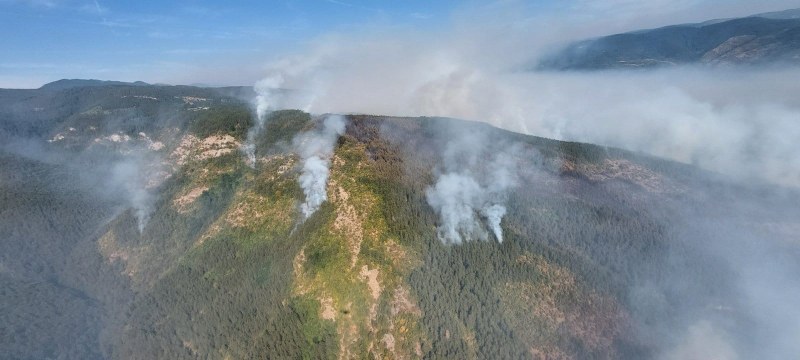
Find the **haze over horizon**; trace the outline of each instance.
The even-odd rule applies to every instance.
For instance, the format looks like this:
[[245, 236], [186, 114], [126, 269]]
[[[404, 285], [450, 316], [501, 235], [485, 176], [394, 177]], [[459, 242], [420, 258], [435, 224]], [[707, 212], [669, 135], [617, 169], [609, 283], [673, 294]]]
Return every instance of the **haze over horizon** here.
[[[281, 57], [318, 42], [342, 41], [366, 34], [396, 33], [402, 31], [430, 37], [448, 36], [454, 32], [473, 31], [511, 26], [518, 29], [539, 29], [551, 35], [558, 33], [559, 42], [632, 30], [681, 23], [750, 15], [800, 6], [797, 1], [771, 0], [762, 2], [699, 0], [638, 2], [626, 0], [516, 1], [469, 2], [447, 1], [355, 1], [321, 0], [284, 1], [267, 3], [242, 1], [227, 2], [223, 5], [208, 1], [167, 2], [151, 1], [136, 2], [49, 0], [0, 0], [0, 29], [9, 35], [0, 40], [4, 54], [0, 61], [0, 88], [36, 88], [54, 80], [77, 78], [176, 84], [250, 85], [261, 78], [267, 65]], [[541, 36], [530, 34], [533, 47], [541, 45]]]
[[22, 359], [522, 359], [784, 360], [800, 353], [800, 167], [800, 0], [637, 0], [445, 1], [334, 0], [134, 2], [59, 0], [0, 1], [0, 66], [0, 358]]
[[[375, 114], [402, 116], [439, 116], [481, 121], [507, 130], [562, 140], [579, 141], [639, 151], [745, 179], [759, 179], [790, 186], [800, 185], [800, 157], [793, 153], [792, 135], [799, 131], [794, 121], [800, 104], [791, 94], [800, 91], [794, 76], [797, 68], [708, 66], [693, 63], [632, 73], [605, 69], [590, 72], [534, 71], [539, 60], [575, 41], [628, 31], [778, 11], [800, 6], [797, 1], [773, 0], [763, 2], [699, 0], [637, 2], [625, 0], [446, 2], [408, 2], [288, 1], [270, 5], [239, 2], [218, 6], [208, 2], [173, 3], [147, 2], [136, 6], [92, 1], [2, 1], [0, 14], [21, 36], [6, 38], [7, 58], [0, 62], [0, 86], [35, 87], [61, 78], [84, 78], [155, 83], [254, 86], [261, 109], [301, 109], [312, 113]], [[272, 88], [295, 89], [289, 96]], [[65, 31], [57, 33], [48, 30], [61, 27]]]

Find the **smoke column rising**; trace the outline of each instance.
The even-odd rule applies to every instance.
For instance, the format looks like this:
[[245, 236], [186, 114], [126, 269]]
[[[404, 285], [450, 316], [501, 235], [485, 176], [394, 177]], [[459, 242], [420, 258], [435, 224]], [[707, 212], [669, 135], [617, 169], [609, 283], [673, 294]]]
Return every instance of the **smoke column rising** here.
[[482, 215], [487, 219], [487, 223], [489, 227], [492, 231], [499, 243], [503, 241], [502, 229], [500, 225], [503, 217], [506, 214], [507, 210], [505, 206], [494, 204], [481, 210]]
[[154, 211], [159, 192], [158, 187], [170, 176], [170, 172], [166, 165], [162, 154], [149, 148], [142, 144], [130, 144], [116, 156], [106, 159], [107, 155], [99, 152], [91, 151], [78, 155], [78, 158], [93, 158], [93, 161], [108, 164], [89, 171], [87, 173], [95, 173], [98, 178], [103, 179], [102, 191], [107, 193], [107, 197], [116, 198], [134, 211], [140, 233], [144, 230]]
[[[628, 4], [639, 6], [642, 2], [618, 1], [604, 2], [609, 11], [594, 17], [540, 17], [515, 8], [523, 2], [510, 1], [511, 10], [499, 15], [488, 6], [463, 14], [449, 27], [434, 33], [363, 31], [326, 37], [269, 65], [273, 73], [281, 74], [286, 87], [305, 91], [311, 96], [279, 98], [274, 108], [301, 108], [311, 112], [389, 114], [397, 116], [443, 116], [484, 121], [504, 129], [563, 140], [582, 141], [640, 151], [720, 172], [746, 184], [768, 182], [800, 187], [800, 156], [796, 146], [800, 135], [800, 112], [798, 68], [706, 68], [680, 67], [650, 71], [601, 71], [589, 73], [533, 72], [538, 57], [564, 42], [636, 29], [608, 26], [618, 22], [618, 7]], [[754, 322], [743, 327], [753, 344], [744, 344], [716, 320], [699, 318], [690, 307], [665, 315], [660, 306], [645, 307], [657, 334], [673, 336], [655, 337], [660, 352], [654, 358], [791, 358], [795, 356], [800, 315], [796, 314], [797, 268], [774, 265], [774, 258], [788, 251], [766, 247], [770, 239], [762, 234], [732, 244], [726, 236], [694, 238], [685, 224], [670, 224], [667, 228], [681, 240], [709, 245], [698, 250], [709, 256], [717, 256], [731, 264], [731, 275], [741, 288], [742, 311], [750, 314]], [[474, 149], [483, 149], [484, 143], [464, 144], [446, 149], [444, 168], [426, 192], [427, 201], [439, 217], [439, 239], [448, 244], [488, 238], [489, 232], [501, 240], [501, 224], [506, 211], [504, 199], [505, 175], [513, 175], [514, 166], [506, 172], [481, 171]], [[708, 2], [707, 10], [726, 7], [739, 13], [704, 11], [686, 5], [690, 18], [662, 14], [666, 6], [641, 5], [654, 8], [660, 26], [699, 20], [697, 15], [722, 17], [761, 12], [755, 2]], [[713, 217], [696, 216], [691, 222], [710, 227], [714, 235], [727, 229]], [[667, 275], [681, 290], [692, 282], [698, 274]], [[765, 252], [763, 258], [755, 258], [756, 250], [732, 255], [728, 249], [739, 249], [743, 243]], [[696, 323], [686, 327], [673, 327], [671, 319], [685, 316]], [[315, 185], [324, 202], [324, 180], [306, 182], [309, 191]], [[742, 208], [760, 209], [761, 204], [742, 199]], [[760, 269], [754, 280], [740, 269]], [[307, 177], [328, 176], [325, 171], [312, 175], [312, 162]], [[796, 6], [796, 2], [779, 1], [783, 8]], [[796, 205], [785, 205], [788, 212], [797, 212]], [[665, 289], [657, 289], [655, 299], [661, 299]], [[648, 23], [637, 23], [636, 28], [648, 28]], [[678, 213], [693, 211], [679, 208]]]
[[319, 209], [322, 204], [327, 200], [326, 188], [330, 170], [331, 157], [338, 137], [344, 133], [346, 125], [346, 120], [342, 116], [332, 115], [325, 118], [322, 130], [298, 135], [293, 141], [298, 153], [301, 157], [303, 162], [301, 173], [298, 180], [306, 198], [300, 208], [304, 219], [308, 218]]
[[440, 217], [438, 232], [439, 239], [446, 244], [460, 244], [466, 241], [476, 240], [489, 241], [489, 231], [499, 243], [503, 241], [501, 222], [507, 211], [505, 204], [508, 190], [516, 184], [516, 175], [514, 171], [514, 162], [510, 155], [517, 147], [502, 143], [494, 143], [489, 139], [479, 134], [465, 132], [447, 128], [444, 132], [450, 139], [443, 153], [444, 172], [438, 177], [436, 183], [426, 190], [426, 200]]
[[254, 99], [256, 110], [256, 122], [252, 128], [248, 131], [247, 137], [245, 142], [242, 146], [242, 150], [245, 154], [248, 160], [248, 164], [253, 168], [256, 162], [255, 155], [255, 138], [263, 131], [267, 115], [271, 111], [275, 109], [277, 101], [277, 96], [275, 93], [283, 83], [283, 77], [279, 74], [265, 78], [255, 84], [254, 89], [258, 96]]
[[110, 176], [110, 183], [119, 189], [119, 193], [134, 210], [137, 220], [138, 228], [141, 233], [148, 222], [155, 202], [155, 195], [146, 189], [147, 180], [142, 171], [142, 164], [135, 160], [131, 161], [121, 161], [113, 165]]
[[492, 202], [493, 193], [487, 188], [480, 185], [471, 175], [452, 173], [441, 175], [435, 185], [426, 190], [426, 199], [429, 205], [439, 214], [441, 223], [438, 229], [439, 239], [446, 244], [460, 244], [466, 241], [477, 240], [487, 241], [489, 236], [480, 219], [484, 218], [498, 242], [502, 242], [502, 230], [499, 225], [506, 212], [505, 206]]

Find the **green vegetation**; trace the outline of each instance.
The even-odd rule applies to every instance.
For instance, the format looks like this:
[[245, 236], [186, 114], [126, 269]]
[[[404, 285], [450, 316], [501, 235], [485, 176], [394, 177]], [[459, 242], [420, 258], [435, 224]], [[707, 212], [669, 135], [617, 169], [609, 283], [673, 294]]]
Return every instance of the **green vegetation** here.
[[259, 152], [264, 152], [280, 150], [273, 147], [277, 144], [291, 142], [292, 138], [301, 131], [310, 129], [313, 125], [310, 114], [297, 110], [280, 110], [269, 113], [265, 121], [264, 129], [256, 140], [256, 146]]
[[[652, 203], [688, 201], [686, 193], [673, 195], [668, 185], [702, 178], [698, 170], [613, 149], [526, 136], [450, 119], [349, 116], [348, 132], [338, 140], [331, 164], [327, 200], [309, 219], [301, 220], [298, 207], [304, 196], [298, 182], [301, 163], [290, 147], [293, 137], [320, 126], [320, 120], [297, 110], [272, 112], [257, 142], [258, 165], [250, 169], [233, 143], [186, 149], [186, 161], [178, 165], [173, 154], [183, 136], [231, 135], [241, 142], [253, 122], [249, 107], [225, 97], [187, 88], [130, 88], [122, 86], [101, 91], [72, 89], [58, 94], [76, 99], [58, 120], [26, 129], [48, 136], [74, 125], [76, 134], [97, 126], [96, 133], [79, 134], [68, 140], [79, 150], [99, 135], [144, 131], [167, 144], [159, 154], [172, 168], [169, 178], [151, 190], [158, 194], [150, 221], [141, 233], [129, 204], [94, 193], [102, 181], [86, 184], [79, 167], [0, 153], [0, 302], [0, 346], [12, 358], [58, 357], [135, 359], [346, 358], [648, 358], [655, 350], [630, 330], [638, 320], [629, 286], [644, 282], [661, 286], [676, 269], [702, 274], [694, 292], [722, 298], [729, 286], [714, 259], [701, 258], [669, 228], [676, 217], [667, 210], [654, 213]], [[486, 133], [490, 141], [486, 154], [513, 142], [524, 176], [508, 197], [508, 215], [502, 220], [505, 242], [473, 242], [445, 247], [436, 236], [437, 217], [425, 200], [425, 189], [434, 183], [449, 132], [441, 131], [455, 124], [467, 131]], [[621, 164], [658, 180], [648, 185], [639, 177], [613, 173], [610, 164]], [[87, 163], [97, 160], [107, 148], [98, 146]], [[679, 292], [664, 295], [675, 304], [684, 299]], [[703, 204], [691, 203], [699, 213]]]
[[293, 311], [297, 316], [299, 321], [302, 325], [303, 336], [307, 341], [299, 351], [302, 359], [318, 359], [325, 358], [334, 359], [336, 354], [336, 330], [333, 322], [320, 319], [319, 314], [321, 310], [320, 304], [317, 300], [304, 297], [294, 297], [291, 301], [291, 307]]
[[249, 109], [242, 106], [228, 106], [217, 107], [204, 111], [197, 112], [197, 116], [189, 121], [189, 131], [199, 137], [204, 138], [213, 135], [230, 135], [238, 139], [244, 139], [248, 130], [254, 123]]

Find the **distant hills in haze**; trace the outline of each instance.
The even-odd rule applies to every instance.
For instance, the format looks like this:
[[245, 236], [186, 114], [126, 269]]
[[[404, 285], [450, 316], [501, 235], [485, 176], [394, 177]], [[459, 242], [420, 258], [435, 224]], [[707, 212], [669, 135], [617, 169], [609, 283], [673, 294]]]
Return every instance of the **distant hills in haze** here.
[[39, 89], [42, 90], [57, 91], [71, 88], [84, 87], [93, 87], [113, 85], [140, 86], [148, 86], [148, 83], [140, 81], [133, 82], [111, 81], [88, 79], [61, 79], [44, 85]]
[[[121, 103], [151, 98], [180, 100], [184, 96], [206, 98], [220, 96], [238, 99], [251, 99], [255, 94], [252, 87], [236, 86], [211, 88], [195, 86], [151, 84], [142, 81], [130, 82], [89, 79], [61, 79], [44, 85], [37, 89], [0, 89], [0, 143], [14, 137], [38, 137], [50, 127], [67, 120], [74, 113], [75, 109], [90, 105], [101, 107], [118, 107]], [[148, 105], [157, 110], [164, 106], [160, 101], [152, 101]], [[132, 116], [140, 117], [135, 110]], [[131, 109], [136, 108], [129, 104]]]
[[800, 8], [783, 11], [760, 14], [742, 18], [715, 20], [694, 24], [684, 24], [612, 35], [576, 42], [541, 60], [538, 65], [538, 69], [553, 70], [584, 70], [646, 68], [691, 64], [724, 65], [794, 64], [800, 64]]
[[[156, 83], [153, 84], [141, 81], [128, 82], [120, 81], [103, 80], [93, 79], [61, 79], [43, 85], [37, 90], [50, 91], [57, 91], [75, 88], [77, 88], [111, 86], [170, 86], [170, 84]], [[204, 88], [218, 88], [222, 89], [231, 88], [241, 88], [244, 86], [233, 86], [199, 83], [193, 83], [185, 86]]]

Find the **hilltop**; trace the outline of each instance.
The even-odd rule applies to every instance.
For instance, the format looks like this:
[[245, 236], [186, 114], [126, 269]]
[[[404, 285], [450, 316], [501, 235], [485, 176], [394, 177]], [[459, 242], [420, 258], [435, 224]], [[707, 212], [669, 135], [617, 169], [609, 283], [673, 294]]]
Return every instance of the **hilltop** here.
[[[271, 111], [257, 135], [249, 135], [257, 122], [247, 101], [214, 89], [162, 86], [103, 85], [71, 88], [17, 102], [0, 120], [0, 129], [10, 142], [0, 151], [0, 290], [0, 301], [12, 310], [0, 312], [0, 346], [12, 358], [318, 358], [650, 358], [671, 350], [700, 318], [730, 332], [740, 344], [762, 343], [764, 335], [749, 325], [758, 321], [736, 285], [737, 273], [723, 256], [708, 252], [709, 243], [737, 247], [765, 233], [789, 260], [796, 260], [797, 192], [746, 186], [694, 167], [613, 148], [529, 136], [457, 119], [342, 115], [343, 129], [326, 150], [305, 154], [303, 144], [314, 144], [333, 115], [314, 115], [295, 110]], [[311, 157], [319, 156], [328, 170], [323, 186], [327, 199], [306, 219], [300, 208], [309, 196], [303, 180]], [[498, 232], [492, 232], [492, 215], [484, 205], [502, 206]], [[448, 214], [462, 216], [454, 225], [460, 241], [448, 237]], [[250, 164], [241, 147], [253, 139], [255, 162]], [[19, 95], [8, 89], [2, 96], [10, 100]], [[694, 281], [675, 283], [689, 275]]]

